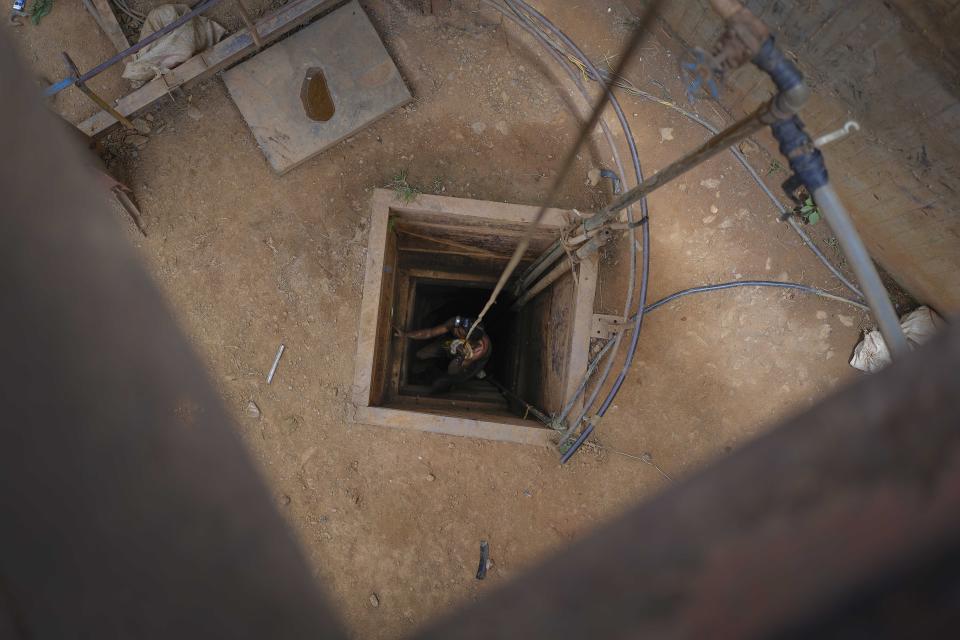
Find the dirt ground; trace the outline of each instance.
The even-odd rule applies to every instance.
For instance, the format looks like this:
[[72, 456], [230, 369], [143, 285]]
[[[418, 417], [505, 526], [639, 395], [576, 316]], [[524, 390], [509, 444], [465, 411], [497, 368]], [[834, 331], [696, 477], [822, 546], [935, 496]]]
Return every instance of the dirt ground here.
[[[415, 101], [282, 178], [272, 173], [219, 77], [170, 96], [151, 111], [149, 142], [139, 150], [126, 146], [113, 162], [135, 193], [149, 236], [129, 232], [237, 419], [237, 427], [352, 637], [396, 638], [497, 586], [670, 482], [653, 465], [593, 448], [561, 467], [555, 451], [352, 424], [350, 403], [357, 318], [362, 290], [369, 194], [402, 169], [423, 192], [540, 205], [578, 128], [564, 91], [548, 72], [547, 59], [493, 14], [468, 1], [448, 15], [428, 16], [398, 0], [362, 1], [415, 97]], [[741, 289], [689, 297], [651, 313], [645, 322], [635, 366], [595, 439], [605, 447], [637, 456], [646, 452], [676, 482], [761, 433], [779, 418], [807, 407], [857, 374], [846, 363], [866, 318], [851, 306], [778, 290]], [[755, 278], [792, 280], [842, 291], [785, 225], [777, 223], [770, 203], [731, 156], [723, 155], [657, 192], [650, 202], [651, 257], [650, 300], [696, 284]], [[112, 52], [79, 3], [58, 2], [41, 25], [11, 29], [27, 64], [48, 80], [59, 75], [58, 51], [68, 50], [85, 69]], [[612, 65], [633, 21], [619, 2], [536, 2], [596, 60]], [[652, 172], [704, 139], [705, 130], [661, 106], [621, 94], [646, 171]], [[627, 76], [643, 89], [683, 101], [676, 60], [682, 48], [656, 23]], [[587, 171], [610, 163], [607, 155], [584, 150], [556, 205], [590, 210], [610, 194], [604, 185], [586, 186]], [[605, 256], [596, 312], [621, 312], [626, 265], [627, 238]], [[72, 88], [52, 104], [71, 122], [93, 112]], [[487, 581], [475, 580], [480, 539], [488, 539], [494, 564]], [[774, 186], [787, 176], [752, 146], [749, 157]], [[272, 385], [263, 378], [281, 341], [287, 348]], [[99, 86], [111, 98], [125, 91], [117, 70]], [[717, 124], [727, 117], [702, 101], [694, 108]], [[248, 2], [260, 12], [270, 3]]]

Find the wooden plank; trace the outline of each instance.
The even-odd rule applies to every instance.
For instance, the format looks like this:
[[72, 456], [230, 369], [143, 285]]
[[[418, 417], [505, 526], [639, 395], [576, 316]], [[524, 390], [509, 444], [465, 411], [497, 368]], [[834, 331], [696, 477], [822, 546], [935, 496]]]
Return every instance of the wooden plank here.
[[[381, 307], [385, 304], [381, 297], [381, 287], [384, 276], [384, 256], [387, 244], [389, 215], [389, 202], [393, 194], [383, 190], [376, 190], [372, 199], [370, 229], [368, 236], [367, 255], [362, 299], [358, 324], [357, 355], [355, 360], [354, 381], [352, 395], [354, 404], [358, 406], [368, 406], [373, 399], [371, 394], [374, 373], [378, 331], [381, 317]], [[392, 279], [396, 274], [388, 274]]]
[[382, 262], [382, 281], [380, 289], [380, 304], [374, 353], [375, 360], [372, 371], [372, 383], [370, 393], [371, 404], [377, 405], [387, 401], [392, 384], [389, 375], [391, 361], [397, 354], [390, 348], [394, 339], [392, 328], [397, 323], [398, 303], [397, 291], [399, 283], [398, 259], [399, 255], [397, 237], [388, 227]]
[[564, 267], [562, 276], [538, 295], [528, 313], [530, 317], [529, 324], [528, 342], [520, 342], [524, 360], [530, 362], [525, 368], [530, 378], [522, 385], [528, 389], [521, 397], [548, 414], [560, 413], [566, 399], [566, 381], [569, 373], [571, 340], [575, 312], [576, 288], [573, 271], [568, 264], [564, 265], [558, 263], [558, 267]]
[[364, 424], [386, 427], [415, 430], [449, 435], [549, 447], [556, 432], [546, 428], [537, 426], [526, 426], [466, 418], [445, 416], [437, 414], [378, 407], [357, 407], [354, 416], [354, 421]]
[[[590, 343], [592, 332], [594, 302], [599, 271], [597, 254], [580, 263], [574, 308], [574, 312], [567, 365], [564, 399], [565, 405], [575, 393], [587, 369], [590, 357]], [[572, 414], [577, 416], [582, 408], [582, 395], [573, 406]]]
[[122, 52], [129, 48], [131, 44], [125, 36], [119, 23], [108, 1], [109, 0], [91, 0], [92, 3], [98, 14], [96, 21], [118, 52]]
[[[403, 269], [435, 269], [438, 264], [437, 258], [443, 255], [443, 268], [447, 270], [475, 274], [479, 276], [492, 276], [498, 279], [506, 262], [500, 259], [494, 259], [483, 256], [467, 256], [458, 254], [441, 254], [437, 252], [431, 253], [416, 251], [409, 251], [405, 249], [399, 255], [398, 268]], [[531, 261], [522, 261], [520, 268], [522, 269], [529, 265]]]
[[499, 278], [490, 275], [474, 274], [466, 274], [446, 270], [424, 269], [409, 269], [408, 272], [411, 277], [416, 279], [429, 280], [452, 281], [456, 280], [471, 283], [495, 284]]
[[[207, 50], [192, 57], [166, 74], [151, 81], [117, 101], [117, 109], [122, 115], [131, 116], [144, 109], [173, 89], [210, 76], [256, 51], [256, 44], [246, 29], [228, 37]], [[295, 0], [260, 19], [257, 23], [257, 30], [264, 42], [270, 42], [343, 2], [343, 0]], [[78, 129], [90, 136], [99, 135], [116, 124], [116, 120], [105, 112], [101, 111], [79, 124]]]
[[[381, 351], [388, 352], [391, 356], [389, 361], [390, 373], [383, 392], [381, 396], [385, 402], [375, 403], [370, 403], [379, 405], [396, 402], [401, 380], [405, 380], [408, 365], [405, 339], [393, 335], [391, 330], [389, 337], [380, 343]], [[398, 268], [393, 296], [393, 320], [398, 328], [412, 328], [414, 309], [415, 285], [411, 279], [408, 271]]]
[[[521, 229], [512, 230], [498, 224], [494, 227], [487, 221], [478, 221], [477, 226], [469, 226], [443, 223], [435, 224], [422, 222], [410, 223], [400, 216], [394, 219], [396, 229], [402, 234], [414, 233], [440, 241], [448, 241], [463, 245], [472, 245], [474, 253], [485, 251], [492, 257], [505, 260], [510, 258], [524, 233]], [[556, 228], [548, 228], [540, 230], [530, 241], [530, 246], [524, 255], [524, 259], [532, 259], [538, 257], [556, 238]]]
[[[378, 188], [390, 202], [389, 206], [393, 212], [412, 216], [425, 213], [444, 215], [451, 214], [457, 217], [492, 219], [510, 223], [530, 223], [539, 211], [539, 206], [484, 201], [425, 194], [420, 194], [412, 202], [405, 202], [396, 197], [393, 191]], [[568, 210], [548, 208], [544, 216], [540, 228], [563, 227], [567, 225]]]

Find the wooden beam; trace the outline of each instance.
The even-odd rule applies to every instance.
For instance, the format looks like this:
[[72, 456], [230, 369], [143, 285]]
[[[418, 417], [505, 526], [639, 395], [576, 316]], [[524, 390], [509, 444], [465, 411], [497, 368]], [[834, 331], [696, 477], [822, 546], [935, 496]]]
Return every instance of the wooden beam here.
[[[258, 49], [249, 32], [245, 30], [228, 37], [207, 50], [199, 53], [162, 76], [156, 78], [129, 94], [117, 100], [117, 111], [126, 116], [131, 116], [146, 108], [158, 99], [168, 94], [173, 89], [209, 77]], [[256, 24], [259, 35], [265, 43], [276, 39], [320, 14], [343, 2], [343, 0], [295, 0], [260, 19]], [[78, 125], [79, 130], [90, 136], [99, 135], [118, 122], [114, 117], [104, 111], [100, 111]]]
[[131, 44], [125, 36], [108, 0], [90, 0], [97, 13], [95, 19], [100, 27], [110, 40], [118, 52], [122, 52], [129, 48]]
[[532, 423], [528, 426], [503, 421], [511, 418], [504, 416], [484, 416], [490, 419], [481, 419], [466, 417], [457, 417], [428, 412], [380, 407], [358, 406], [354, 415], [354, 422], [376, 426], [415, 430], [449, 435], [547, 447], [551, 445], [556, 433], [552, 430]]
[[[586, 374], [590, 358], [590, 343], [592, 335], [593, 312], [599, 273], [599, 263], [597, 253], [580, 262], [576, 289], [573, 319], [565, 378], [563, 399], [564, 405], [574, 396], [582, 378]], [[583, 395], [573, 404], [572, 415], [577, 415], [582, 408]], [[565, 257], [560, 259], [566, 261]]]

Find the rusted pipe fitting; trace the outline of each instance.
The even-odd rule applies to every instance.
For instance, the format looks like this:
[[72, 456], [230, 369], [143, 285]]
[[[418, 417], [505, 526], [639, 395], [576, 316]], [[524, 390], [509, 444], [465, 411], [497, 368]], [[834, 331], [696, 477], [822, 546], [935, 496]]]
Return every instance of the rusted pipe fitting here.
[[739, 11], [744, 9], [743, 5], [737, 0], [711, 0], [710, 3], [713, 8], [725, 21], [728, 20]]
[[750, 61], [760, 50], [763, 45], [771, 36], [765, 24], [750, 11], [735, 0], [711, 0], [714, 10], [725, 20], [726, 28], [711, 52], [713, 69], [716, 73], [721, 74], [731, 71]]

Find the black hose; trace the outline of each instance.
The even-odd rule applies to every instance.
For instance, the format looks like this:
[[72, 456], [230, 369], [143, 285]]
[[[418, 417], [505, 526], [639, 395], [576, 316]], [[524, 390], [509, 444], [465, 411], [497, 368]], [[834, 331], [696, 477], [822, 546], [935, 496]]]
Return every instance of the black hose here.
[[[612, 391], [603, 401], [599, 415], [603, 415], [609, 407], [623, 381], [635, 355], [649, 280], [649, 269], [650, 241], [648, 224], [642, 225], [643, 255], [639, 309], [634, 333], [624, 366], [617, 378]], [[572, 41], [569, 37], [545, 17], [522, 0], [504, 0], [507, 4], [521, 20], [526, 21], [516, 6], [521, 6], [525, 12], [534, 17], [556, 37], [560, 39], [573, 53], [598, 78], [599, 73], [587, 56]], [[644, 180], [632, 132], [617, 99], [609, 88], [611, 104], [624, 131], [637, 177], [638, 184]], [[580, 415], [561, 439], [561, 446], [583, 419], [594, 403], [603, 385], [609, 377], [615, 359], [612, 355], [599, 381]], [[633, 286], [635, 279], [635, 251], [631, 242], [631, 282], [627, 294], [627, 302], [625, 306], [627, 310], [632, 306]], [[646, 199], [640, 201], [643, 219], [647, 219], [648, 213]], [[621, 334], [615, 339], [614, 352], [619, 345]], [[545, 45], [551, 46], [548, 40]]]
[[[650, 243], [649, 222], [646, 198], [640, 200], [642, 216], [648, 223], [641, 225], [643, 248], [640, 291], [639, 295], [638, 310], [634, 317], [633, 333], [624, 363], [613, 384], [596, 413], [597, 418], [602, 418], [610, 407], [626, 378], [635, 356], [641, 330], [649, 281]], [[539, 21], [574, 53], [595, 77], [600, 78], [600, 73], [585, 54], [572, 41], [566, 34], [540, 13], [521, 0], [506, 0], [508, 4], [516, 2]], [[608, 361], [609, 365], [605, 370], [593, 393], [576, 420], [562, 437], [559, 444], [561, 448], [590, 410], [596, 400], [598, 393], [608, 377], [614, 360], [612, 355]], [[631, 132], [618, 102], [613, 96], [613, 88], [607, 88], [611, 95], [611, 104], [622, 122], [628, 142], [630, 142], [639, 184], [643, 179]], [[564, 464], [586, 438], [582, 437], [577, 440], [577, 447], [571, 447], [560, 459]], [[592, 419], [584, 431], [592, 431]]]
[[[740, 287], [770, 287], [796, 290], [848, 304], [864, 311], [870, 311], [868, 306], [856, 300], [839, 296], [818, 288], [798, 283], [761, 280], [741, 280], [689, 288], [673, 293], [646, 306], [645, 312], [649, 313], [677, 299], [691, 294], [729, 289]], [[587, 380], [592, 374], [599, 362], [607, 352], [613, 343], [609, 341], [588, 365], [584, 378], [567, 403], [558, 419], [559, 423], [564, 420], [578, 397], [584, 392]], [[630, 316], [629, 321], [634, 321], [635, 316]]]
[[[743, 154], [735, 147], [731, 147], [730, 151], [750, 175], [780, 213], [782, 218], [786, 218], [791, 227], [800, 237], [802, 241], [825, 267], [852, 292], [862, 298], [863, 294], [826, 256], [792, 217], [788, 217], [789, 211], [780, 201], [762, 179]], [[702, 117], [682, 107], [671, 101], [660, 98], [638, 88], [627, 80], [621, 80], [621, 87], [629, 92], [649, 101], [657, 103], [672, 109], [716, 135], [720, 130]], [[596, 82], [610, 82], [614, 80], [608, 72], [601, 70], [599, 77], [587, 73], [588, 78]]]
[[[510, 13], [491, 0], [484, 0], [488, 5], [509, 19], [543, 45], [546, 51], [551, 54], [558, 66], [565, 71], [582, 96], [585, 104], [589, 107], [591, 103], [591, 97], [581, 79], [580, 75], [575, 72], [562, 52], [554, 43], [549, 40], [544, 32], [539, 28], [526, 16], [510, 5]], [[558, 241], [554, 246], [555, 251], [548, 251], [541, 255], [518, 279], [518, 286], [530, 279], [532, 274], [538, 269], [540, 264], [545, 260], [552, 261], [564, 253], [562, 243]], [[625, 175], [620, 155], [609, 127], [604, 119], [600, 117], [599, 124], [612, 156], [619, 175]], [[631, 251], [630, 291], [632, 291], [636, 275], [635, 256]], [[627, 209], [628, 218], [633, 215], [632, 209]], [[629, 311], [629, 305], [624, 308]]]
[[696, 293], [722, 290], [740, 287], [773, 287], [797, 290], [846, 303], [865, 311], [870, 311], [868, 306], [857, 301], [832, 294], [822, 289], [798, 283], [761, 280], [740, 280], [710, 285], [706, 285], [685, 289], [674, 293], [652, 303], [646, 307], [645, 311], [649, 312], [679, 298]]
[[[530, 19], [506, 0], [513, 14], [508, 13], [501, 7], [490, 0], [486, 0], [489, 5], [502, 14], [512, 20], [544, 45], [558, 63], [568, 74], [583, 96], [586, 103], [590, 103], [589, 95], [579, 77], [568, 64], [563, 54]], [[611, 94], [610, 99], [614, 105], [630, 151], [638, 185], [642, 180], [642, 172], [640, 168], [638, 152], [629, 126], [615, 96]], [[636, 233], [634, 229], [630, 246], [630, 272], [626, 300], [624, 306], [624, 315], [631, 309], [636, 279]], [[610, 357], [599, 381], [585, 407], [589, 408], [593, 405], [604, 383], [608, 378], [614, 363], [614, 358]], [[623, 172], [616, 146], [613, 142], [605, 122], [601, 118], [600, 123], [609, 144], [619, 171]], [[614, 353], [619, 347], [623, 335], [619, 334], [603, 352], [607, 352], [612, 345]], [[557, 422], [563, 423], [573, 406], [572, 402], [566, 405]], [[583, 377], [576, 398], [583, 392], [588, 381], [588, 376]], [[633, 217], [632, 208], [626, 208], [627, 215], [632, 225]], [[574, 424], [578, 424], [584, 418], [582, 413]], [[645, 202], [642, 202], [643, 212], [646, 213]], [[648, 268], [649, 264], [645, 262], [644, 267]]]
[[[615, 96], [609, 74], [602, 74], [569, 37], [542, 14], [522, 0], [503, 0], [516, 16], [511, 16], [491, 0], [486, 2], [512, 20], [546, 46], [564, 55], [572, 55], [586, 67], [588, 77], [598, 82], [608, 80], [605, 90], [609, 92], [610, 102], [624, 131], [639, 184], [643, 179], [637, 151], [629, 125]], [[634, 359], [645, 313], [686, 295], [744, 286], [764, 286], [794, 289], [842, 301], [867, 310], [861, 303], [802, 284], [771, 281], [738, 281], [692, 288], [675, 293], [650, 305], [645, 305], [649, 276], [650, 235], [647, 223], [642, 226], [643, 249], [640, 298], [638, 310], [630, 319], [633, 323], [633, 334], [624, 364], [596, 414], [598, 418], [605, 415], [623, 384]], [[559, 443], [562, 447], [593, 406], [612, 369], [615, 358], [611, 354], [605, 369], [578, 418], [563, 435]], [[851, 290], [859, 296], [861, 292], [846, 279], [796, 224], [791, 224], [794, 229], [822, 263]], [[732, 152], [781, 212], [786, 210], [737, 149], [731, 148]], [[567, 462], [593, 432], [595, 426], [591, 419], [570, 448], [563, 453], [561, 463]], [[565, 52], [547, 38], [528, 16], [532, 16], [567, 47], [571, 53]], [[714, 133], [716, 129], [700, 117], [674, 105], [669, 105]], [[585, 89], [565, 61], [554, 55], [555, 60], [568, 72], [586, 99]], [[574, 396], [564, 408], [564, 419], [575, 401], [585, 390], [589, 375], [585, 377]], [[631, 285], [635, 283], [636, 266], [634, 241], [631, 245]], [[608, 344], [591, 363], [587, 371], [592, 371], [610, 349]], [[623, 335], [621, 331], [613, 340], [613, 351], [617, 350]], [[647, 204], [645, 199], [640, 202], [644, 219], [648, 221]], [[627, 310], [632, 304], [633, 289], [632, 285], [627, 295]], [[604, 131], [609, 142], [609, 132], [604, 125]], [[611, 143], [611, 149], [616, 157], [615, 146]], [[653, 101], [665, 102], [649, 96]], [[637, 91], [643, 98], [644, 92]], [[632, 214], [628, 213], [632, 223]]]

